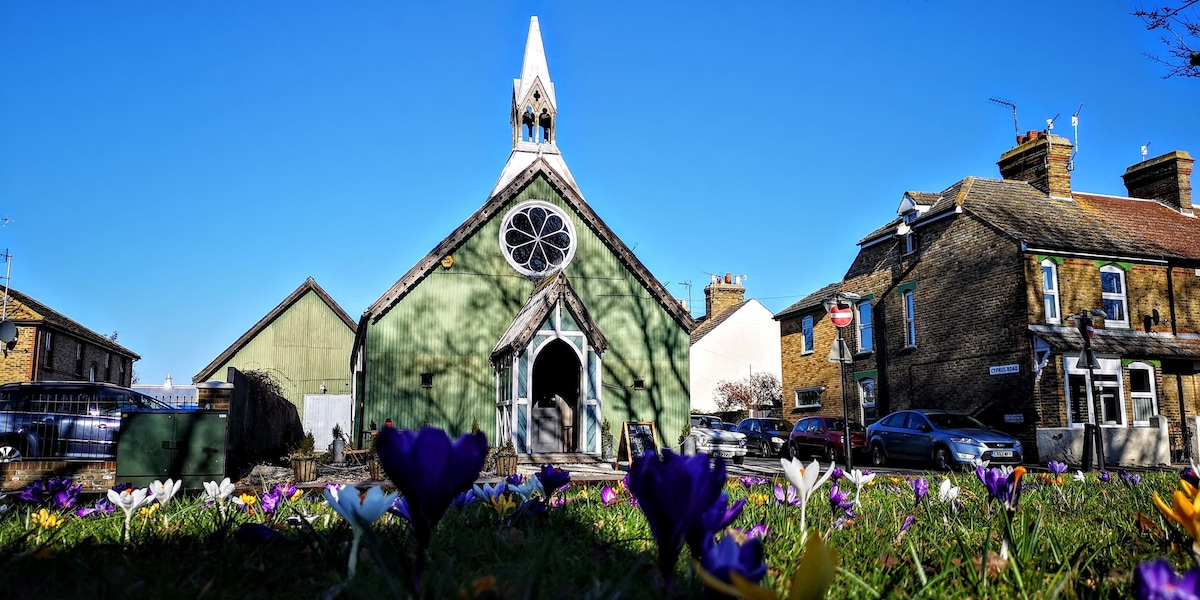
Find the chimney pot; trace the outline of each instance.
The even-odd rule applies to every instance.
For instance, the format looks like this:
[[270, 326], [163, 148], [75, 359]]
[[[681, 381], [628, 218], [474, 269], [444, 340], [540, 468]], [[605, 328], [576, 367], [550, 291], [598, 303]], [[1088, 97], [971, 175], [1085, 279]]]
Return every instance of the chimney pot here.
[[1071, 193], [1069, 168], [1073, 147], [1070, 141], [1060, 136], [1036, 131], [1030, 131], [1022, 137], [1018, 146], [1005, 152], [997, 163], [1002, 177], [1007, 180], [1025, 181], [1042, 191], [1056, 197], [1070, 197]]
[[1160, 202], [1184, 214], [1193, 215], [1190, 176], [1193, 169], [1194, 160], [1187, 152], [1173, 151], [1157, 157], [1139, 162], [1129, 167], [1122, 176], [1130, 197], [1153, 200]]

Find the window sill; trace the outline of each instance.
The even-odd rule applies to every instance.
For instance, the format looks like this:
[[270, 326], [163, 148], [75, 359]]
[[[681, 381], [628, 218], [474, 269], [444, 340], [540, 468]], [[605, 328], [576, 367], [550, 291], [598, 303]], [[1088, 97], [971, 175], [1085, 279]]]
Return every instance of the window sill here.
[[808, 350], [806, 351], [802, 351], [801, 356], [806, 356], [814, 354], [816, 352], [813, 350]]
[[873, 350], [860, 350], [853, 354], [853, 358], [857, 359], [860, 358], [869, 356], [873, 354]]
[[818, 404], [812, 404], [796, 405], [794, 410], [813, 409], [822, 407], [822, 404], [816, 403]]

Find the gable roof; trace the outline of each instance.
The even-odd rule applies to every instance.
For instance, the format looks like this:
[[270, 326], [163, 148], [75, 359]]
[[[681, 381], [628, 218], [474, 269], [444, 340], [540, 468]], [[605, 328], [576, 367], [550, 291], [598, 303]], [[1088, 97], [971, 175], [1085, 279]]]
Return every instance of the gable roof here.
[[729, 318], [738, 310], [747, 304], [751, 300], [744, 300], [727, 308], [716, 315], [700, 320], [690, 336], [690, 346], [695, 344]]
[[239, 351], [302, 298], [309, 292], [315, 293], [352, 332], [357, 332], [357, 324], [315, 281], [312, 277], [308, 277], [301, 285], [224, 351], [192, 378], [192, 382], [201, 382], [214, 375], [217, 369], [229, 360]]
[[561, 301], [587, 337], [590, 344], [601, 352], [607, 351], [609, 344], [588, 312], [584, 304], [561, 271], [557, 271], [537, 285], [526, 303], [513, 319], [508, 328], [500, 338], [491, 355], [493, 361], [505, 354], [519, 352], [528, 345], [555, 306]]
[[[140, 356], [105, 336], [99, 334], [54, 310], [42, 303], [14, 289], [8, 288], [9, 304], [9, 314], [12, 321], [19, 324], [31, 325], [44, 324], [68, 333], [119, 354], [130, 357], [135, 361], [140, 360]], [[40, 319], [13, 318], [12, 301], [15, 301], [42, 318]]]
[[[1194, 242], [1200, 235], [1200, 219], [1181, 213], [1153, 200], [1073, 192], [1070, 198], [1052, 197], [1026, 182], [969, 177], [947, 188], [929, 210], [909, 224], [917, 227], [949, 212], [956, 211], [972, 214], [1024, 245], [1044, 250], [1090, 253], [1106, 256], [1117, 255], [1154, 260], [1200, 261], [1200, 245]], [[865, 245], [893, 234], [902, 220], [897, 218], [864, 237], [859, 245]]]
[[823, 308], [824, 301], [834, 296], [837, 292], [841, 291], [842, 286], [842, 282], [834, 282], [819, 289], [779, 312], [773, 317], [777, 320], [809, 312], [819, 307]]
[[[477, 232], [538, 177], [544, 178], [551, 187], [579, 216], [584, 225], [594, 232], [597, 236], [682, 328], [689, 332], [695, 327], [695, 321], [682, 305], [674, 299], [664, 285], [652, 275], [636, 256], [594, 211], [571, 181], [558, 173], [543, 155], [537, 155], [528, 166], [514, 176], [510, 182], [498, 191], [493, 193], [486, 202], [388, 289], [364, 312], [361, 323], [376, 322], [385, 315], [418, 284], [439, 267], [441, 258], [452, 253]], [[356, 348], [360, 340], [355, 341]]]

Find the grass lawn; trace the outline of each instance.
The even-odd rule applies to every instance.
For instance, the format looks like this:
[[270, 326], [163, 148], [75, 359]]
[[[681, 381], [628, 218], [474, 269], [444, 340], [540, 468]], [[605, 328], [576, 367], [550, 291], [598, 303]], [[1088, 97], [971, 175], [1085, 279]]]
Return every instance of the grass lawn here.
[[[1179, 525], [1165, 520], [1151, 502], [1155, 490], [1167, 503], [1179, 484], [1178, 473], [1142, 473], [1138, 482], [1113, 472], [1109, 482], [1089, 473], [1081, 483], [1067, 474], [1059, 481], [1031, 473], [1024, 478], [1007, 561], [998, 557], [1007, 512], [990, 497], [973, 471], [949, 475], [961, 490], [954, 504], [939, 500], [940, 473], [925, 475], [931, 491], [918, 504], [911, 478], [879, 477], [862, 489], [855, 517], [833, 526], [836, 513], [829, 505], [829, 482], [817, 491], [806, 507], [809, 534], [821, 534], [838, 555], [836, 574], [828, 598], [1133, 598], [1133, 570], [1141, 562], [1165, 556], [1181, 571], [1195, 566], [1190, 539]], [[383, 515], [363, 544], [355, 577], [346, 578], [353, 529], [316, 495], [285, 501], [270, 515], [261, 507], [265, 490], [255, 490], [245, 506], [225, 502], [225, 514], [195, 493], [182, 493], [159, 511], [157, 505], [132, 514], [129, 543], [123, 543], [125, 517], [122, 512], [78, 517], [73, 510], [56, 510], [8, 496], [0, 519], [0, 598], [97, 598], [131, 594], [147, 598], [360, 598], [403, 597], [415, 550], [409, 525], [400, 516]], [[604, 484], [577, 484], [559, 494], [566, 502], [543, 513], [521, 513], [503, 504], [476, 503], [450, 509], [434, 534], [420, 595], [432, 598], [664, 598], [663, 581], [655, 565], [655, 543], [643, 514], [620, 484], [613, 484], [618, 498], [606, 506], [601, 495]], [[782, 477], [770, 482], [728, 480], [730, 500], [747, 500], [733, 527], [743, 530], [765, 525], [766, 587], [785, 597], [802, 554], [800, 508], [777, 500], [774, 485], [788, 483]], [[676, 569], [675, 598], [700, 598], [705, 593], [685, 549]], [[244, 523], [264, 524], [270, 528], [236, 533]], [[306, 517], [312, 524], [288, 524], [288, 517]], [[78, 506], [90, 506], [96, 498], [80, 497]], [[842, 490], [855, 488], [843, 478]], [[278, 535], [262, 540], [264, 530]]]

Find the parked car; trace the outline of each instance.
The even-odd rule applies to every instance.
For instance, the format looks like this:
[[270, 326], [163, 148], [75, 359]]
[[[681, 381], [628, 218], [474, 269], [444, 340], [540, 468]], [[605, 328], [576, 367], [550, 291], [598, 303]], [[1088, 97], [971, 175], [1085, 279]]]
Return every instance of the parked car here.
[[788, 436], [792, 428], [792, 423], [786, 420], [771, 418], [747, 418], [740, 421], [737, 426], [737, 430], [747, 436], [747, 444], [748, 450], [756, 452], [765, 457], [772, 457], [784, 455], [788, 446]]
[[745, 435], [739, 432], [725, 431], [722, 427], [722, 422], [719, 417], [711, 415], [690, 415], [691, 434], [696, 437], [697, 451], [719, 457], [732, 459], [735, 464], [743, 464], [747, 452]]
[[116, 456], [116, 446], [123, 412], [135, 410], [173, 410], [174, 406], [133, 390], [106, 383], [74, 382], [26, 382], [0, 385], [0, 462], [17, 461], [28, 458], [67, 458], [113, 460]]
[[[807, 456], [818, 455], [832, 462], [839, 462], [845, 458], [844, 439], [844, 419], [839, 417], [821, 416], [814, 416], [799, 420], [791, 432], [789, 441], [793, 456]], [[866, 430], [857, 422], [850, 422], [851, 448], [856, 455], [864, 453], [867, 446]]]
[[722, 429], [726, 431], [736, 432], [738, 429], [737, 424], [729, 422], [724, 422], [723, 420], [722, 425]]
[[872, 462], [877, 467], [893, 460], [910, 460], [931, 463], [938, 469], [945, 470], [957, 465], [969, 465], [979, 461], [987, 461], [993, 464], [1020, 464], [1023, 458], [1022, 442], [1005, 433], [992, 429], [974, 417], [965, 414], [940, 410], [902, 410], [888, 415], [866, 429]]

